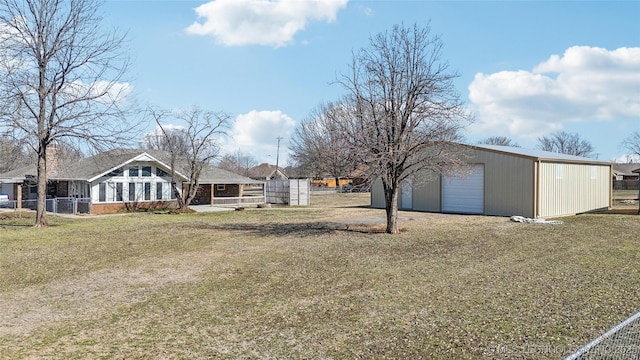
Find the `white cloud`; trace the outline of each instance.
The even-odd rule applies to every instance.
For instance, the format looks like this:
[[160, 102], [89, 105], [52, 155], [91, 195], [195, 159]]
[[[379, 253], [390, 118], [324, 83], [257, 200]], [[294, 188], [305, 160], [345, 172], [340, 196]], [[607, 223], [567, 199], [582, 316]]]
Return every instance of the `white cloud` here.
[[621, 48], [611, 51], [603, 48], [577, 46], [567, 49], [562, 56], [553, 55], [530, 71], [505, 71], [489, 74], [477, 73], [469, 88], [469, 96], [477, 120], [470, 128], [471, 133], [484, 136], [501, 135], [524, 139], [534, 139], [563, 128], [563, 124], [621, 119], [639, 119], [640, 109], [640, 48]]
[[203, 18], [203, 22], [195, 22], [186, 29], [189, 34], [213, 36], [220, 43], [231, 46], [247, 45], [252, 44], [280, 47], [285, 46], [290, 43], [297, 32], [303, 30], [309, 21], [317, 21], [334, 22], [337, 12], [347, 4], [348, 0], [214, 0], [199, 6], [195, 10], [199, 18]]
[[252, 156], [260, 163], [267, 162], [275, 164], [278, 151], [278, 142], [277, 138], [281, 137], [279, 153], [279, 165], [287, 165], [288, 142], [296, 125], [295, 121], [290, 117], [280, 111], [254, 111], [237, 116], [229, 133], [230, 137], [225, 143], [222, 148], [222, 153], [231, 153], [239, 150], [243, 153]]
[[112, 82], [101, 80], [90, 85], [90, 89], [91, 95], [96, 96], [100, 96], [99, 101], [106, 101], [109, 103], [126, 101], [133, 93], [133, 85], [127, 82]]

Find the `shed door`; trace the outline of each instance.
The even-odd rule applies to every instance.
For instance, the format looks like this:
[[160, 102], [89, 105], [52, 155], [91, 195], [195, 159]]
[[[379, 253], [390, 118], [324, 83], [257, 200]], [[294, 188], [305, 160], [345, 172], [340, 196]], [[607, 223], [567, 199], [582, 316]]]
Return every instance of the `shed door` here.
[[471, 173], [466, 177], [442, 177], [442, 212], [481, 214], [484, 213], [484, 166], [480, 164], [473, 166]]

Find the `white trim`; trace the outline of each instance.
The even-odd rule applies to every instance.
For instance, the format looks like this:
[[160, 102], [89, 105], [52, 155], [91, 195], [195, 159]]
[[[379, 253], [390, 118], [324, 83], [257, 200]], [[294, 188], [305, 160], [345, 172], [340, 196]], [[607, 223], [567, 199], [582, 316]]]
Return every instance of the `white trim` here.
[[[161, 165], [161, 166], [168, 170], [168, 174], [172, 173], [171, 172], [171, 167], [159, 160], [150, 155], [144, 152], [132, 158], [101, 173], [87, 180], [90, 182], [92, 182], [100, 178], [121, 167], [123, 167], [131, 163], [136, 161], [145, 162], [154, 162]], [[183, 178], [184, 181], [187, 181], [189, 178], [177, 171], [175, 173], [179, 176]]]

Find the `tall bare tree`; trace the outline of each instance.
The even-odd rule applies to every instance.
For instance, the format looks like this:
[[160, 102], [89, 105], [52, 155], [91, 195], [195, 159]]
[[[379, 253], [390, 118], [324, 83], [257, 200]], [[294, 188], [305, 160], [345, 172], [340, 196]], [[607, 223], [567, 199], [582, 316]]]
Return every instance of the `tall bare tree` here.
[[548, 136], [545, 136], [538, 138], [538, 148], [542, 150], [547, 151], [571, 155], [575, 156], [588, 157], [592, 156], [593, 148], [589, 142], [583, 139], [576, 133], [570, 133], [563, 131], [559, 131]]
[[38, 195], [35, 226], [47, 225], [45, 209], [47, 174], [47, 148], [54, 143], [83, 144], [96, 148], [104, 147], [130, 138], [131, 121], [124, 119], [124, 99], [130, 89], [127, 83], [121, 82], [128, 65], [128, 60], [123, 49], [124, 35], [119, 35], [116, 31], [106, 30], [98, 13], [99, 3], [92, 0], [2, 0], [0, 6], [0, 106], [7, 110], [0, 115], [0, 132], [10, 133], [15, 138], [25, 140], [37, 155]]
[[635, 131], [624, 140], [622, 144], [631, 154], [636, 155], [640, 158], [640, 131]]
[[507, 137], [503, 136], [491, 136], [484, 139], [479, 142], [480, 144], [491, 145], [505, 146], [516, 147], [520, 147], [520, 145], [515, 142], [511, 139]]
[[[635, 131], [624, 140], [622, 144], [625, 148], [633, 154], [640, 157], [640, 131]], [[640, 214], [640, 189], [639, 187], [638, 197], [639, 203], [638, 214]]]
[[224, 155], [220, 160], [217, 165], [219, 168], [227, 170], [240, 175], [248, 177], [249, 175], [249, 169], [257, 165], [258, 165], [257, 160], [252, 156], [248, 154], [245, 154], [238, 149], [236, 152]]
[[459, 97], [452, 81], [460, 75], [449, 69], [449, 64], [441, 59], [443, 43], [440, 37], [431, 34], [430, 27], [396, 25], [389, 31], [378, 34], [370, 38], [370, 45], [354, 54], [349, 72], [337, 80], [348, 91], [346, 103], [353, 112], [349, 121], [343, 122], [343, 132], [349, 137], [349, 151], [358, 156], [359, 162], [366, 165], [370, 176], [380, 180], [384, 191], [388, 233], [398, 233], [397, 208], [398, 193], [402, 182], [419, 172], [429, 170], [439, 174], [449, 174], [465, 166], [456, 142], [461, 140], [461, 130], [471, 119]]
[[[179, 209], [183, 209], [189, 206], [196, 194], [199, 186], [199, 181], [203, 171], [219, 155], [218, 137], [225, 135], [225, 131], [228, 126], [230, 116], [226, 113], [207, 111], [194, 107], [184, 111], [173, 111], [153, 109], [149, 109], [148, 112], [158, 126], [156, 133], [163, 136], [149, 143], [149, 148], [168, 152], [170, 159], [172, 190], [176, 197]], [[181, 193], [177, 187], [178, 173], [185, 175], [189, 179]], [[185, 125], [181, 126], [171, 125], [168, 121]]]
[[345, 134], [341, 129], [341, 123], [351, 116], [349, 109], [341, 104], [323, 103], [316, 108], [308, 118], [303, 120], [295, 130], [290, 143], [291, 158], [296, 162], [297, 166], [309, 174], [316, 176], [332, 175], [338, 187], [340, 177], [349, 176], [357, 166], [356, 159], [348, 149], [348, 142]]

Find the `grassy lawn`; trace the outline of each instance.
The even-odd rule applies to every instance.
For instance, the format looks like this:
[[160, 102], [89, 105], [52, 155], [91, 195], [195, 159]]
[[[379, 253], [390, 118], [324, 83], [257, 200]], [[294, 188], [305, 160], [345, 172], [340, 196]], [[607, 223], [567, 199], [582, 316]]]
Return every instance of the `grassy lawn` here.
[[313, 196], [311, 208], [272, 209], [181, 215], [133, 215], [87, 218], [50, 218], [54, 226], [42, 229], [31, 228], [32, 219], [14, 219], [0, 215], [0, 358], [163, 358], [282, 359], [289, 358], [456, 359], [474, 358], [560, 359], [640, 309], [640, 217], [636, 215], [592, 214], [563, 218], [564, 225], [519, 224], [500, 217], [468, 216], [401, 212], [400, 235], [383, 235], [384, 211], [364, 207], [368, 194], [334, 194]]

